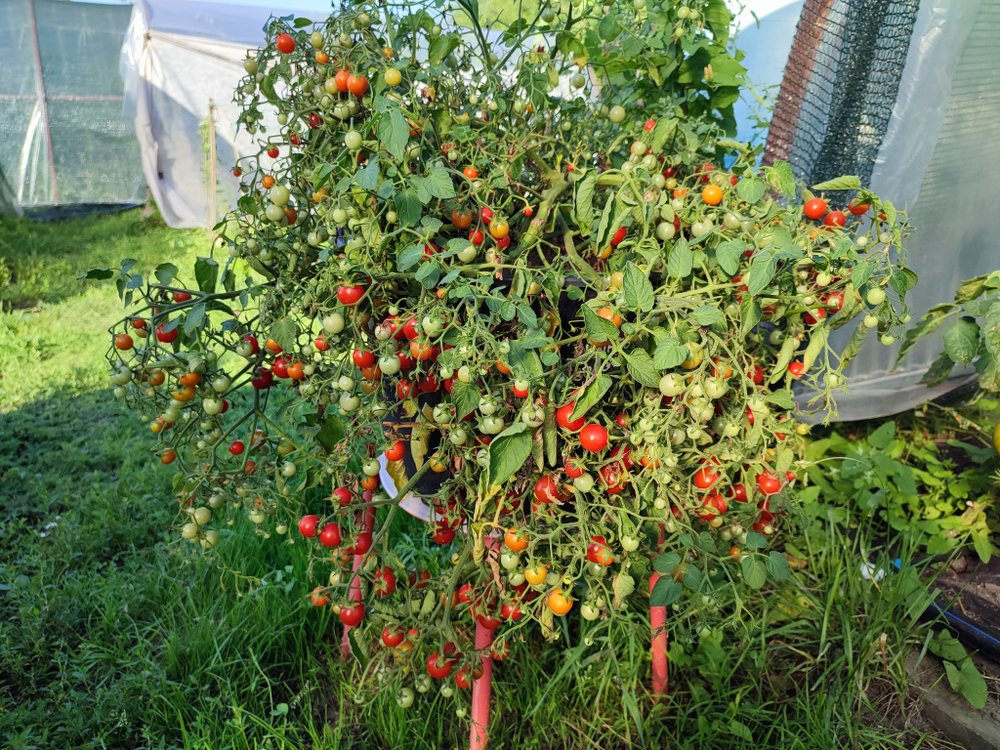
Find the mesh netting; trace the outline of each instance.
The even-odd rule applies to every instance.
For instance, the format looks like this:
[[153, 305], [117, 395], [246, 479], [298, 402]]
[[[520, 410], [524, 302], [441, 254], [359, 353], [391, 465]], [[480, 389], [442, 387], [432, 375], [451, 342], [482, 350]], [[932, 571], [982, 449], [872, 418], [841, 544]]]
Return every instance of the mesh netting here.
[[867, 185], [891, 116], [907, 54], [920, 0], [806, 0], [799, 20], [770, 129], [765, 154], [767, 164], [779, 159], [789, 161], [796, 175], [808, 185], [843, 175], [857, 175]]
[[138, 143], [121, 119], [122, 82], [118, 72], [119, 54], [131, 11], [130, 7], [55, 0], [0, 0], [0, 170], [5, 174], [17, 201], [23, 206], [90, 203], [130, 203], [143, 200], [145, 193]]

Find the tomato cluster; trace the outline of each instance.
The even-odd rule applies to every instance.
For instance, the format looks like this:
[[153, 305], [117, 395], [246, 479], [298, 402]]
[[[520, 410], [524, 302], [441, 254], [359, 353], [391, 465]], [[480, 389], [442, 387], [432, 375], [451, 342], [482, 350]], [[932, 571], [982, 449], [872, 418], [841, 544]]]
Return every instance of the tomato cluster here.
[[[260, 153], [239, 161], [244, 196], [221, 232], [229, 263], [200, 258], [190, 289], [164, 266], [142, 291], [146, 306], [116, 327], [111, 352], [117, 396], [139, 402], [159, 439], [161, 461], [177, 464], [182, 536], [210, 549], [220, 542], [215, 513], [247, 515], [261, 536], [293, 534], [330, 578], [310, 595], [370, 643], [369, 671], [396, 685], [401, 705], [442, 679], [463, 690], [476, 678], [484, 654], [505, 659], [510, 643], [537, 629], [550, 641], [560, 638], [554, 618], [579, 612], [586, 640], [624, 625], [639, 627], [649, 606], [675, 605], [672, 628], [693, 628], [707, 618], [738, 620], [747, 598], [731, 596], [736, 587], [759, 586], [754, 566], [787, 517], [805, 425], [795, 417], [794, 382], [813, 390], [813, 406], [832, 411], [843, 366], [873, 327], [886, 339], [906, 319], [902, 299], [911, 282], [898, 251], [905, 227], [893, 207], [863, 189], [846, 213], [829, 210], [821, 197], [796, 205], [787, 165], [758, 168], [756, 150], [725, 140], [711, 123], [677, 120], [671, 96], [626, 101], [609, 89], [597, 105], [534, 88], [549, 58], [525, 55], [513, 80], [480, 56], [485, 82], [469, 81], [462, 68], [478, 54], [465, 38], [422, 21], [395, 25], [374, 7], [360, 3], [310, 33], [275, 20], [271, 45], [247, 60], [241, 124], [260, 139]], [[393, 518], [410, 491], [429, 506], [430, 565], [408, 571], [388, 534]], [[828, 348], [829, 332], [866, 313], [846, 353]], [[404, 51], [428, 45], [448, 58], [423, 67]], [[470, 634], [473, 623], [496, 633], [494, 647], [478, 652]], [[276, 110], [279, 129], [265, 132], [261, 109]], [[392, 497], [381, 485], [387, 470], [397, 475]], [[553, 126], [580, 139], [548, 137]], [[663, 577], [650, 595], [648, 581], [655, 570]]]

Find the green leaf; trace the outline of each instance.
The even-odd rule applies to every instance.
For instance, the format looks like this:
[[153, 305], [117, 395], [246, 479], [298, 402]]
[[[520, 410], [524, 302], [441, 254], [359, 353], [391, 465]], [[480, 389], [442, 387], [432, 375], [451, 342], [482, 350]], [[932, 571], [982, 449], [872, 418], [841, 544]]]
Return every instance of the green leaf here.
[[947, 353], [942, 353], [938, 359], [933, 363], [923, 377], [920, 382], [932, 387], [945, 381], [956, 363], [949, 357]]
[[404, 190], [395, 192], [394, 201], [397, 213], [400, 220], [404, 225], [415, 225], [420, 221], [422, 210], [421, 203], [415, 189], [410, 186]]
[[[930, 309], [913, 328], [907, 330], [896, 358], [894, 368], [899, 366], [905, 356], [919, 340], [935, 331], [949, 317], [949, 313], [956, 308], [950, 304], [936, 306]], [[989, 321], [987, 317], [984, 334], [989, 349]]]
[[841, 176], [812, 186], [813, 191], [851, 190], [858, 190], [862, 187], [860, 178], [856, 176]]
[[773, 250], [768, 249], [757, 253], [753, 259], [749, 272], [744, 278], [748, 288], [748, 295], [757, 296], [770, 284], [776, 271], [777, 263]]
[[769, 403], [774, 404], [784, 409], [792, 409], [794, 406], [794, 402], [792, 394], [788, 389], [779, 389], [768, 394], [765, 400]]
[[168, 286], [172, 280], [176, 277], [179, 271], [177, 267], [170, 263], [161, 263], [155, 269], [154, 274], [160, 284], [164, 286]]
[[435, 39], [431, 44], [428, 50], [428, 60], [431, 65], [438, 65], [454, 51], [460, 44], [460, 39], [457, 35], [449, 34], [443, 34]]
[[659, 341], [652, 358], [654, 367], [660, 370], [673, 368], [678, 366], [690, 356], [690, 350], [681, 344], [676, 339], [667, 337]]
[[716, 247], [715, 252], [716, 260], [721, 268], [730, 276], [734, 276], [739, 268], [739, 262], [747, 248], [746, 243], [739, 239], [735, 239], [722, 242]]
[[981, 709], [985, 707], [988, 695], [987, 686], [984, 679], [975, 666], [971, 659], [967, 657], [962, 663], [961, 669], [948, 660], [944, 664], [948, 681], [953, 690], [964, 696], [974, 708]]
[[646, 312], [653, 310], [655, 300], [653, 287], [646, 275], [634, 263], [628, 262], [625, 268], [622, 291], [627, 305], [630, 309]]
[[388, 152], [398, 160], [404, 160], [409, 136], [409, 126], [403, 114], [398, 109], [394, 108], [382, 114], [378, 121], [376, 131], [379, 139]]
[[693, 265], [693, 256], [689, 247], [685, 239], [682, 237], [678, 239], [669, 253], [667, 263], [667, 272], [671, 277], [679, 279], [687, 277], [691, 273]]
[[417, 265], [422, 259], [425, 251], [422, 245], [416, 244], [407, 246], [400, 251], [397, 256], [397, 267], [399, 271], [404, 272]]
[[336, 447], [345, 435], [345, 426], [343, 421], [337, 416], [330, 414], [325, 420], [322, 426], [315, 436], [316, 441], [321, 445], [327, 454], [332, 454]]
[[451, 401], [455, 406], [457, 419], [462, 419], [469, 414], [475, 411], [478, 407], [481, 396], [479, 388], [471, 383], [456, 380], [453, 384], [451, 394]]
[[779, 160], [774, 163], [772, 168], [777, 180], [777, 188], [784, 194], [790, 196], [795, 194], [795, 184], [794, 175], [791, 166], [785, 161]]
[[764, 194], [766, 189], [766, 185], [764, 181], [758, 178], [749, 177], [739, 181], [737, 185], [737, 193], [742, 200], [752, 205], [758, 202]]
[[723, 312], [713, 305], [701, 305], [690, 313], [690, 318], [703, 327], [718, 323], [722, 323], [726, 320]]
[[584, 391], [582, 395], [576, 401], [571, 420], [578, 419], [589, 411], [590, 408], [599, 403], [605, 394], [609, 390], [613, 383], [612, 379], [608, 375], [600, 374], [595, 379]]
[[87, 270], [84, 274], [77, 276], [78, 280], [94, 279], [101, 280], [111, 279], [117, 272], [108, 268], [94, 268]]
[[767, 545], [767, 538], [761, 533], [754, 531], [747, 532], [746, 541], [746, 547], [749, 549], [764, 549]]
[[895, 438], [896, 426], [895, 421], [891, 420], [884, 423], [870, 435], [868, 436], [867, 441], [870, 446], [877, 449], [882, 450], [886, 449]]
[[704, 577], [701, 570], [690, 563], [684, 570], [683, 585], [696, 593], [701, 591], [704, 581]]
[[517, 316], [520, 322], [529, 328], [538, 328], [538, 323], [537, 316], [530, 306], [521, 304], [517, 308]]
[[643, 385], [650, 387], [658, 387], [660, 376], [649, 354], [644, 349], [635, 349], [624, 353], [627, 369], [634, 379]]
[[502, 432], [490, 442], [489, 449], [488, 486], [501, 484], [516, 473], [524, 464], [530, 454], [532, 441], [530, 432], [524, 422], [518, 422]]
[[359, 170], [355, 176], [355, 182], [362, 190], [374, 191], [377, 186], [379, 173], [378, 158], [377, 154], [373, 154], [369, 159], [364, 169]]
[[980, 341], [980, 328], [973, 318], [963, 315], [944, 335], [944, 343], [945, 351], [954, 362], [959, 365], [969, 364], [978, 352]]
[[218, 278], [219, 266], [217, 262], [210, 258], [198, 257], [195, 266], [194, 270], [197, 283], [200, 290], [207, 293], [214, 292]]
[[667, 552], [659, 555], [654, 559], [653, 566], [654, 570], [661, 576], [667, 576], [673, 573], [681, 561], [680, 555], [675, 552]]
[[619, 331], [617, 326], [611, 321], [601, 317], [592, 309], [585, 304], [582, 308], [584, 323], [588, 333], [595, 342], [601, 343], [617, 339]]
[[767, 569], [765, 565], [761, 560], [754, 556], [748, 556], [743, 559], [741, 564], [743, 576], [748, 586], [754, 590], [759, 590], [766, 583]]
[[650, 607], [669, 606], [678, 600], [681, 596], [683, 592], [683, 586], [679, 583], [668, 577], [659, 579], [654, 586], [650, 595]]
[[791, 574], [791, 569], [788, 561], [784, 555], [776, 551], [771, 551], [765, 561], [766, 568], [773, 578], [777, 580], [782, 580], [788, 578]]
[[897, 210], [890, 201], [886, 200], [882, 205], [883, 212], [886, 214], [888, 227], [891, 227], [895, 225], [897, 216]]
[[425, 181], [430, 191], [433, 196], [444, 200], [452, 198], [456, 195], [453, 181], [447, 170], [437, 167], [428, 170]]
[[855, 266], [850, 273], [851, 282], [856, 289], [860, 289], [869, 279], [875, 267], [873, 263], [866, 261], [860, 261]]
[[673, 118], [666, 118], [658, 121], [655, 126], [652, 134], [651, 145], [651, 150], [655, 153], [661, 151], [666, 142], [674, 136], [677, 126], [677, 120]]
[[761, 321], [763, 313], [762, 308], [758, 301], [751, 297], [746, 297], [742, 302], [740, 308], [741, 313], [740, 336], [744, 337]]
[[184, 325], [183, 329], [185, 333], [189, 334], [198, 328], [205, 318], [206, 308], [204, 303], [198, 303], [188, 311], [185, 317]]
[[424, 288], [429, 290], [436, 285], [442, 274], [442, 269], [440, 265], [432, 260], [421, 264], [415, 274], [415, 278]]
[[294, 353], [296, 350], [296, 342], [299, 332], [299, 327], [295, 321], [283, 318], [274, 322], [271, 327], [269, 333], [269, 337], [286, 353]]
[[1000, 304], [994, 304], [988, 311], [984, 319], [982, 330], [983, 338], [987, 352], [996, 360], [1000, 362]]
[[593, 232], [595, 217], [596, 217], [593, 204], [593, 200], [597, 179], [597, 171], [592, 169], [586, 172], [582, 179], [578, 179], [574, 186], [574, 202], [577, 224], [583, 237], [587, 237]]
[[622, 29], [616, 18], [614, 13], [608, 13], [601, 21], [598, 27], [598, 34], [603, 41], [608, 42], [612, 41], [620, 34]]

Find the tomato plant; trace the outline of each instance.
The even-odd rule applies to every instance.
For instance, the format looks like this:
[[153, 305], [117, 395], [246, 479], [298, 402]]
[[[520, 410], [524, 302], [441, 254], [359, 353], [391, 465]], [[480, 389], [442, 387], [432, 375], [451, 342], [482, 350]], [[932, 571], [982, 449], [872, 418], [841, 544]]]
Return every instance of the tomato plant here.
[[[310, 551], [310, 575], [331, 576], [316, 593], [370, 648], [362, 689], [420, 687], [415, 677], [474, 676], [478, 653], [467, 626], [494, 628], [497, 654], [526, 633], [557, 642], [556, 616], [580, 619], [588, 638], [648, 625], [648, 607], [678, 603], [679, 612], [718, 600], [717, 618], [735, 624], [749, 601], [731, 592], [761, 586], [767, 545], [786, 523], [788, 471], [802, 458], [792, 381], [807, 389], [801, 408], [835, 413], [841, 371], [873, 327], [884, 338], [903, 325], [906, 292], [916, 279], [905, 265], [903, 215], [849, 178], [817, 186], [825, 212], [846, 189], [873, 212], [863, 222], [834, 209], [820, 225], [797, 200], [788, 164], [759, 165], [760, 151], [726, 138], [742, 68], [727, 48], [730, 15], [720, 3], [708, 14], [675, 0], [656, 6], [587, 2], [507, 27], [503, 44], [487, 45], [475, 3], [458, 1], [475, 34], [464, 33], [436, 3], [348, 3], [320, 25], [271, 19], [267, 46], [251, 54], [237, 96], [240, 127], [257, 139], [257, 150], [239, 158], [242, 196], [217, 230], [216, 257], [199, 258], [190, 276], [167, 263], [143, 279], [126, 260], [116, 281], [129, 313], [111, 333], [121, 338], [141, 317], [156, 336], [108, 341], [114, 391], [149, 419], [157, 456], [173, 455], [180, 534], [207, 554], [221, 541], [212, 527], [245, 513], [265, 544], [283, 538]], [[409, 574], [388, 532], [403, 499], [413, 491], [431, 508], [427, 534], [442, 564]], [[866, 313], [843, 352], [828, 347], [829, 333]], [[401, 473], [391, 497], [379, 479], [382, 460]], [[690, 620], [678, 613], [670, 627], [691, 628]], [[771, 577], [788, 573], [772, 560]]]

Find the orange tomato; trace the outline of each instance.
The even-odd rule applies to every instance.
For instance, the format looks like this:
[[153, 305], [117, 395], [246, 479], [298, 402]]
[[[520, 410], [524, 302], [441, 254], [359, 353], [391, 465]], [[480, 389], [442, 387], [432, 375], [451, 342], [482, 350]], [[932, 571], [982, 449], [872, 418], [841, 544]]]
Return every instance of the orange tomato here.
[[477, 178], [479, 174], [477, 170], [471, 166], [467, 167], [463, 170], [463, 175], [467, 178], [471, 180]]
[[382, 374], [380, 369], [377, 364], [375, 364], [370, 366], [361, 368], [362, 375], [366, 380], [373, 381], [380, 379]]
[[115, 347], [120, 350], [128, 350], [133, 348], [134, 343], [132, 337], [127, 334], [122, 333], [115, 336], [113, 342]]
[[178, 401], [187, 402], [195, 398], [196, 392], [194, 386], [184, 386], [181, 390], [172, 392], [172, 397]]
[[380, 485], [380, 480], [378, 475], [366, 477], [361, 481], [361, 485], [363, 489], [375, 491]]
[[329, 62], [329, 55], [322, 51], [317, 51], [315, 55], [315, 59], [317, 63], [321, 64], [325, 64]]
[[513, 551], [523, 551], [528, 545], [528, 539], [526, 534], [522, 534], [515, 529], [512, 528], [505, 533], [504, 542], [507, 547]]
[[547, 596], [547, 604], [554, 614], [559, 615], [565, 615], [572, 609], [573, 603], [572, 599], [564, 595], [562, 589], [556, 588]]
[[170, 449], [161, 454], [161, 462], [164, 464], [171, 464], [176, 460], [177, 456], [176, 451]]
[[282, 352], [282, 348], [272, 339], [268, 338], [264, 346], [273, 353], [278, 354]]
[[683, 197], [689, 191], [685, 188], [679, 188], [674, 189], [672, 195], [674, 199], [679, 199]]
[[265, 189], [269, 189], [274, 186], [275, 180], [273, 176], [269, 175], [265, 175], [262, 179], [262, 185]]
[[[610, 308], [605, 307], [600, 309], [598, 312], [598, 316], [612, 322], [617, 327], [621, 325], [622, 319], [620, 315], [618, 315]], [[590, 339], [591, 343], [599, 347], [604, 347], [610, 345], [610, 340], [600, 342]]]
[[367, 91], [369, 87], [368, 80], [365, 76], [350, 76], [348, 80], [348, 89], [355, 97], [362, 97]]
[[512, 372], [511, 368], [502, 362], [496, 362], [496, 369], [501, 373], [507, 375], [511, 374]]
[[335, 85], [338, 90], [345, 93], [349, 91], [349, 82], [351, 75], [347, 70], [339, 70], [335, 76]]
[[164, 383], [166, 378], [165, 373], [161, 370], [155, 370], [150, 373], [148, 377], [148, 381], [153, 387], [158, 386]]
[[422, 361], [433, 358], [436, 352], [437, 348], [428, 342], [422, 342], [415, 340], [410, 342], [410, 351], [412, 356], [416, 359]]
[[466, 211], [455, 210], [451, 212], [451, 221], [454, 226], [459, 229], [466, 229], [471, 225], [472, 217], [472, 213]]
[[198, 384], [202, 381], [202, 375], [198, 373], [188, 372], [177, 379], [182, 386], [194, 386]]
[[723, 197], [723, 191], [719, 186], [712, 184], [705, 186], [702, 192], [702, 198], [705, 203], [715, 206], [721, 202]]
[[301, 362], [297, 361], [287, 367], [286, 370], [289, 377], [293, 380], [300, 380], [304, 377], [303, 366]]

